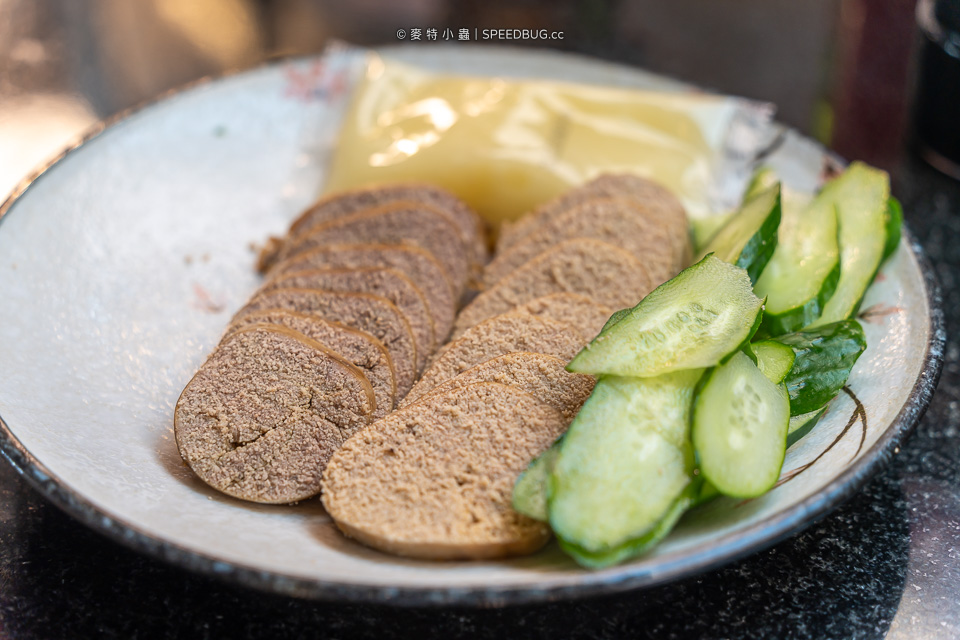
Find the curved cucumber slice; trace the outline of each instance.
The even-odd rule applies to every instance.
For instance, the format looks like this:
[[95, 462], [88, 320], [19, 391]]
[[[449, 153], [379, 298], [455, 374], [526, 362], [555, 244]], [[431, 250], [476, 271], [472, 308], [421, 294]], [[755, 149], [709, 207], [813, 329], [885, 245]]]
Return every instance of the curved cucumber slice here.
[[[717, 232], [733, 217], [739, 212], [731, 211], [720, 214], [712, 215], [704, 218], [692, 219], [691, 224], [692, 237], [696, 253], [700, 253]], [[764, 190], [775, 185], [779, 180], [773, 169], [769, 167], [759, 167], [753, 174], [745, 190], [743, 197], [744, 202]]]
[[644, 535], [607, 550], [596, 552], [590, 551], [576, 544], [562, 538], [558, 538], [560, 546], [581, 565], [590, 568], [601, 568], [617, 564], [629, 558], [642, 554], [660, 542], [673, 528], [682, 515], [693, 505], [694, 500], [688, 495], [691, 491], [685, 490], [649, 532]]
[[695, 401], [693, 415], [692, 439], [704, 477], [724, 495], [742, 498], [757, 497], [772, 488], [779, 477], [786, 449], [786, 439], [790, 414], [789, 396], [784, 385], [771, 382], [744, 353], [738, 353], [726, 364], [716, 368], [709, 374]]
[[887, 216], [889, 192], [889, 179], [886, 173], [856, 161], [841, 175], [826, 185], [816, 199], [826, 205], [832, 205], [837, 208], [839, 219], [839, 239], [841, 270], [836, 290], [825, 306], [821, 317], [808, 326], [816, 327], [846, 319], [855, 315], [866, 291], [876, 275], [884, 256], [887, 243]]
[[673, 371], [714, 366], [742, 346], [755, 332], [762, 312], [762, 300], [754, 295], [749, 277], [745, 271], [711, 256], [707, 256], [649, 294], [635, 308], [615, 314], [597, 337], [582, 350], [566, 367], [571, 371], [596, 375], [607, 374], [640, 377], [652, 377]]
[[836, 208], [829, 198], [817, 197], [806, 207], [784, 206], [778, 234], [778, 243], [774, 254], [756, 283], [755, 291], [758, 296], [767, 298], [762, 329], [768, 335], [778, 335], [798, 330], [818, 319], [828, 301], [835, 292], [840, 276], [840, 259]]
[[777, 245], [777, 231], [781, 219], [780, 185], [776, 184], [748, 198], [736, 214], [712, 237], [703, 250], [703, 254], [713, 253], [720, 259], [740, 267], [746, 269], [752, 282], [756, 282], [770, 259]]
[[655, 538], [658, 525], [669, 513], [692, 480], [694, 461], [688, 433], [689, 414], [694, 388], [703, 370], [681, 372], [645, 379], [612, 376], [601, 378], [564, 437], [548, 483], [548, 506], [550, 526], [565, 546], [574, 550], [578, 560], [591, 554], [623, 553], [623, 546], [645, 548], [645, 542]]
[[883, 255], [883, 261], [885, 261], [895, 253], [900, 243], [902, 232], [903, 216], [902, 207], [899, 201], [892, 197], [888, 199], [885, 217], [886, 239]]
[[775, 171], [771, 167], [763, 166], [756, 169], [745, 189], [743, 199], [747, 200], [759, 193], [777, 184], [779, 179]]
[[781, 384], [794, 366], [796, 355], [791, 347], [775, 341], [768, 340], [752, 343], [750, 347], [756, 359], [756, 364], [762, 373], [774, 384]]
[[731, 211], [700, 218], [690, 220], [693, 243], [695, 248], [698, 253], [703, 252], [709, 242], [716, 234], [737, 212], [735, 211]]
[[618, 322], [624, 317], [628, 315], [632, 310], [631, 308], [615, 311], [607, 321], [601, 330], [601, 333], [611, 327]]
[[826, 412], [826, 407], [815, 411], [790, 418], [788, 430], [787, 443], [788, 448], [805, 436], [814, 428], [821, 418]]
[[855, 363], [866, 347], [866, 340], [861, 326], [854, 320], [846, 320], [814, 329], [780, 336], [774, 340], [791, 348], [797, 356], [794, 364], [784, 381], [790, 394], [791, 415], [802, 415], [823, 407], [836, 395], [846, 382]]
[[719, 491], [712, 484], [701, 477], [699, 483], [699, 487], [693, 500], [691, 507], [699, 506], [721, 495]]
[[547, 503], [547, 482], [559, 451], [559, 446], [563, 436], [561, 438], [534, 460], [518, 478], [514, 486], [512, 497], [512, 506], [516, 511], [533, 519], [546, 522], [548, 518]]

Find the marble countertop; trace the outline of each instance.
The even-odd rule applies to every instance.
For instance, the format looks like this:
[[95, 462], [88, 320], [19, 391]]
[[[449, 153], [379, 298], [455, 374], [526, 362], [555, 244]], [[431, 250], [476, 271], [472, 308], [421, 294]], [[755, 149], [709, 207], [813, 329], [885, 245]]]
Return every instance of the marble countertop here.
[[960, 341], [960, 185], [908, 155], [894, 173], [894, 192], [903, 202], [907, 223], [926, 250], [942, 284], [948, 336], [946, 357], [939, 388], [927, 413], [893, 462], [844, 505], [800, 534], [740, 562], [663, 587], [596, 599], [497, 609], [411, 609], [312, 602], [259, 593], [192, 574], [128, 550], [83, 527], [43, 499], [6, 464], [0, 464], [0, 637], [23, 638], [265, 638], [319, 636], [339, 638], [473, 637], [692, 638], [866, 638], [943, 639], [960, 637]]

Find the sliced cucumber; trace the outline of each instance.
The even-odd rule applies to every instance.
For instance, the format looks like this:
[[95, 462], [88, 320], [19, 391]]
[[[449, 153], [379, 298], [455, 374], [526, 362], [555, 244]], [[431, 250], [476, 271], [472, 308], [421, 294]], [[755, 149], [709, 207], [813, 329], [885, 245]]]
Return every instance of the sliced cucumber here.
[[745, 271], [711, 256], [707, 256], [649, 294], [633, 309], [616, 314], [598, 336], [569, 363], [567, 370], [595, 375], [606, 374], [640, 377], [652, 377], [673, 371], [711, 367], [740, 348], [756, 331], [762, 311], [762, 300], [754, 295], [749, 277]]
[[835, 292], [840, 275], [840, 259], [836, 208], [830, 197], [817, 197], [805, 207], [784, 205], [778, 236], [777, 248], [756, 284], [755, 291], [758, 296], [767, 298], [761, 332], [774, 336], [798, 330], [818, 319], [829, 299]]
[[601, 330], [601, 333], [614, 325], [631, 312], [633, 308], [629, 308], [615, 311], [607, 321]]
[[696, 507], [708, 502], [721, 495], [717, 488], [708, 481], [704, 479], [701, 474], [699, 478], [699, 486], [693, 499], [691, 507]]
[[826, 185], [817, 197], [825, 206], [831, 204], [837, 208], [839, 219], [839, 240], [841, 267], [840, 277], [835, 291], [825, 306], [821, 317], [808, 326], [817, 327], [853, 317], [856, 313], [867, 289], [872, 282], [882, 262], [887, 244], [887, 218], [889, 191], [889, 179], [886, 173], [856, 161], [841, 175]]
[[866, 347], [866, 340], [861, 326], [854, 320], [846, 320], [813, 329], [780, 336], [774, 340], [790, 347], [796, 355], [794, 365], [784, 381], [790, 394], [791, 415], [796, 416], [812, 412], [824, 406], [836, 395], [846, 382], [855, 363]]
[[778, 183], [779, 179], [776, 173], [771, 167], [765, 166], [761, 166], [756, 169], [752, 175], [745, 189], [743, 199], [746, 200], [766, 189], [772, 187]]
[[512, 498], [512, 506], [516, 511], [533, 519], [546, 522], [548, 518], [547, 501], [547, 482], [559, 451], [560, 439], [536, 458], [519, 477], [514, 486]]
[[653, 538], [660, 539], [656, 528], [674, 507], [693, 478], [693, 454], [689, 439], [689, 412], [695, 386], [703, 371], [679, 372], [646, 379], [611, 376], [601, 378], [564, 437], [548, 483], [548, 508], [550, 525], [565, 547], [576, 550], [575, 557], [581, 561], [590, 554], [629, 553], [621, 549], [641, 549]]
[[752, 282], [756, 282], [777, 246], [777, 232], [781, 219], [780, 184], [775, 185], [757, 193], [744, 202], [740, 209], [710, 240], [702, 251], [702, 255], [713, 253], [720, 259], [740, 267], [746, 269]]
[[796, 357], [792, 348], [784, 344], [771, 340], [766, 340], [753, 343], [749, 346], [755, 358], [755, 363], [763, 374], [774, 384], [780, 384], [792, 370]]
[[[736, 210], [691, 220], [691, 228], [693, 241], [696, 252], [700, 253], [721, 228], [738, 213]], [[759, 167], [753, 174], [744, 192], [743, 201], [747, 200], [760, 192], [773, 186], [779, 181], [777, 175], [771, 167]]]
[[903, 215], [902, 207], [899, 201], [892, 197], [888, 199], [885, 218], [886, 241], [884, 246], [883, 259], [884, 262], [892, 256], [896, 251], [899, 245], [902, 233]]
[[695, 249], [698, 253], [702, 252], [713, 237], [737, 212], [735, 211], [730, 211], [701, 218], [691, 220], [691, 233]]
[[694, 504], [688, 487], [674, 503], [670, 506], [665, 514], [648, 533], [639, 537], [629, 540], [618, 546], [601, 551], [591, 551], [562, 538], [558, 538], [560, 546], [581, 565], [590, 568], [596, 569], [614, 565], [632, 557], [642, 554], [660, 542], [673, 528], [681, 517]]
[[693, 409], [692, 438], [703, 476], [722, 494], [740, 498], [757, 497], [772, 488], [779, 477], [786, 449], [786, 439], [790, 414], [790, 402], [785, 386], [772, 383], [744, 353], [738, 353], [727, 363], [711, 371], [699, 391]]
[[816, 425], [828, 409], [825, 407], [815, 411], [790, 418], [787, 439], [787, 446], [788, 448], [794, 444], [810, 432]]

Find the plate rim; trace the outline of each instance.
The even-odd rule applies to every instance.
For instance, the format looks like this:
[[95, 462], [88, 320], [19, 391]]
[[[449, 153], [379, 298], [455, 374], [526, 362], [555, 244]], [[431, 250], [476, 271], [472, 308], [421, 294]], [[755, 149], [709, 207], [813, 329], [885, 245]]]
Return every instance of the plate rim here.
[[[0, 453], [35, 490], [67, 514], [97, 532], [129, 548], [199, 574], [277, 594], [322, 600], [413, 606], [455, 605], [481, 607], [527, 604], [611, 594], [660, 585], [720, 567], [763, 550], [799, 532], [826, 516], [852, 495], [889, 462], [923, 416], [936, 389], [942, 369], [946, 339], [941, 290], [931, 262], [905, 223], [903, 238], [917, 262], [922, 277], [929, 314], [929, 332], [921, 370], [903, 406], [886, 430], [864, 454], [820, 491], [790, 508], [723, 538], [692, 562], [682, 557], [669, 561], [657, 572], [630, 570], [629, 564], [621, 566], [619, 571], [602, 573], [583, 572], [583, 580], [571, 584], [529, 583], [492, 587], [411, 586], [401, 587], [348, 583], [285, 574], [220, 559], [168, 541], [97, 507], [49, 470], [20, 441], [0, 415]], [[64, 149], [23, 178], [0, 205], [0, 224], [16, 204], [40, 178], [72, 153], [116, 125], [175, 96], [241, 74], [256, 72], [293, 61], [316, 59], [321, 54], [270, 59], [256, 66], [203, 77], [169, 90], [97, 122]], [[633, 68], [584, 55], [550, 51], [552, 53], [627, 69]], [[476, 49], [527, 50], [514, 47], [471, 47]]]

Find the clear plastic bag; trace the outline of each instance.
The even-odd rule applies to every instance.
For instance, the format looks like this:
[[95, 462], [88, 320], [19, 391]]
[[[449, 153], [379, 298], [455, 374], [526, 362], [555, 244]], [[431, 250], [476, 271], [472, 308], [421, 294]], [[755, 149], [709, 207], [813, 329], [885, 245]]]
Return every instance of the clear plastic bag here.
[[769, 105], [699, 92], [647, 91], [562, 82], [459, 75], [431, 71], [369, 53], [344, 118], [330, 164], [325, 192], [369, 184], [402, 181], [426, 181], [444, 186], [462, 197], [493, 225], [513, 219], [569, 188], [605, 172], [630, 172], [654, 179], [674, 191], [694, 218], [723, 208], [739, 195], [750, 169], [749, 163], [765, 138], [772, 110]]

